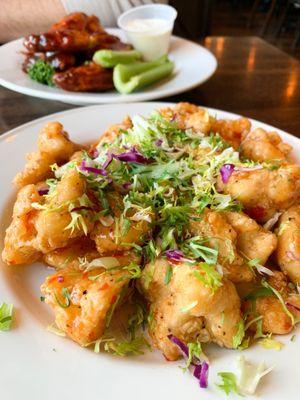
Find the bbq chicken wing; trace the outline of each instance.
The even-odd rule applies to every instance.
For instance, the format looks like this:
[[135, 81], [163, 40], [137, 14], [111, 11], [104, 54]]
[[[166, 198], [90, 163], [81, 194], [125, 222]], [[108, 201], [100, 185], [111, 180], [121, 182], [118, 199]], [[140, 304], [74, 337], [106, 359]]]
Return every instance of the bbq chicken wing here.
[[114, 87], [112, 79], [112, 70], [104, 68], [92, 62], [88, 64], [70, 68], [62, 72], [58, 72], [53, 75], [53, 82], [59, 87], [63, 89], [68, 91], [83, 92], [104, 91], [112, 89]]
[[115, 272], [108, 273], [104, 268], [98, 268], [94, 269], [88, 273], [82, 272], [76, 269], [65, 268], [48, 277], [41, 287], [41, 292], [45, 298], [45, 302], [51, 307], [55, 315], [55, 322], [58, 328], [64, 332], [73, 340], [83, 346], [87, 345], [101, 337], [106, 327], [108, 313], [118, 300], [123, 288], [125, 288], [129, 280], [125, 271], [121, 269]]
[[243, 204], [248, 215], [259, 222], [267, 222], [276, 212], [288, 208], [298, 201], [300, 197], [300, 166], [294, 164], [286, 165], [274, 170], [264, 168], [248, 171], [234, 171], [230, 177], [227, 183], [223, 183], [221, 178], [219, 178], [218, 185], [218, 190], [229, 194]]
[[43, 180], [51, 176], [52, 172], [50, 166], [55, 163], [61, 164], [63, 162], [67, 161], [74, 152], [79, 146], [69, 140], [68, 134], [63, 130], [63, 126], [58, 122], [48, 122], [42, 129], [39, 134], [38, 141], [38, 150], [27, 155], [27, 162], [23, 171], [17, 174], [14, 180], [14, 184], [18, 187], [22, 187], [29, 184], [34, 184]]
[[282, 271], [288, 276], [290, 280], [296, 284], [300, 284], [300, 205], [292, 207], [283, 213], [279, 220], [278, 233], [277, 261]]
[[[150, 308], [153, 321], [149, 327], [149, 333], [155, 346], [160, 349], [168, 360], [176, 360], [181, 354], [177, 347], [169, 340], [168, 336], [173, 335], [186, 343], [200, 341], [212, 341], [229, 348], [233, 347], [233, 337], [237, 333], [238, 325], [241, 321], [240, 300], [233, 284], [225, 278], [221, 281], [223, 285], [216, 289], [209, 288], [194, 275], [195, 271], [202, 274], [201, 263], [196, 266], [180, 263], [173, 265], [169, 264], [167, 260], [158, 259], [154, 262], [146, 265], [139, 283], [142, 292], [150, 304]], [[172, 268], [172, 277], [169, 284], [165, 285], [166, 270]]]

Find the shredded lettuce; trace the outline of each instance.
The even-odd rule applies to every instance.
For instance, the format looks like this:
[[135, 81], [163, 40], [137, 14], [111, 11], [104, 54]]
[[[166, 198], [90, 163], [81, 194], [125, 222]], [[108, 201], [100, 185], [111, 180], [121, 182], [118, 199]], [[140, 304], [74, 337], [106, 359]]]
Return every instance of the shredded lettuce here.
[[236, 375], [234, 373], [230, 372], [219, 372], [218, 375], [221, 378], [222, 382], [216, 385], [219, 389], [223, 391], [228, 395], [231, 393], [238, 394], [237, 379]]
[[214, 290], [218, 289], [222, 284], [222, 275], [216, 270], [215, 266], [205, 263], [201, 263], [200, 265], [200, 269], [198, 270], [194, 270], [193, 272], [194, 276], [206, 286]]
[[8, 331], [10, 330], [12, 325], [13, 309], [13, 304], [9, 304], [4, 302], [2, 302], [0, 306], [0, 331]]
[[238, 375], [237, 384], [238, 392], [243, 395], [251, 395], [255, 394], [258, 385], [263, 376], [267, 374], [272, 371], [273, 367], [268, 368], [267, 369], [263, 361], [257, 365], [250, 363], [244, 356], [240, 356], [237, 361], [238, 365]]
[[245, 329], [244, 322], [241, 320], [237, 325], [237, 331], [236, 333], [233, 337], [233, 343], [232, 341], [233, 348], [237, 349], [241, 344], [244, 338], [245, 334]]
[[48, 325], [47, 330], [48, 331], [58, 336], [65, 337], [66, 335], [66, 333], [60, 329], [59, 329], [55, 323], [51, 323], [53, 324]]
[[283, 348], [284, 344], [281, 342], [272, 338], [271, 335], [268, 335], [268, 336], [259, 341], [259, 343], [263, 348], [268, 349], [272, 349], [278, 351], [279, 351]]
[[261, 282], [264, 287], [271, 290], [278, 299], [280, 302], [284, 311], [290, 318], [293, 326], [295, 325], [295, 319], [293, 315], [288, 309], [286, 305], [284, 300], [279, 292], [273, 287], [265, 280], [263, 279]]

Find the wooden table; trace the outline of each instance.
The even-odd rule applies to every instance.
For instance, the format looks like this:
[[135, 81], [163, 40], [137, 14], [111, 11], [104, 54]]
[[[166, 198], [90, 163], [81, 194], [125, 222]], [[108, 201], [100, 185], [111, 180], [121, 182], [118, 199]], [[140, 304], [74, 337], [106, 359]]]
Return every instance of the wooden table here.
[[[194, 90], [162, 100], [167, 101], [188, 101], [204, 106], [208, 106], [238, 113], [273, 125], [300, 137], [300, 64], [297, 60], [267, 43], [258, 37], [208, 37], [203, 44], [216, 55], [219, 64], [215, 75], [208, 81]], [[0, 134], [19, 125], [45, 115], [75, 107], [58, 102], [45, 100], [25, 96], [0, 87]]]

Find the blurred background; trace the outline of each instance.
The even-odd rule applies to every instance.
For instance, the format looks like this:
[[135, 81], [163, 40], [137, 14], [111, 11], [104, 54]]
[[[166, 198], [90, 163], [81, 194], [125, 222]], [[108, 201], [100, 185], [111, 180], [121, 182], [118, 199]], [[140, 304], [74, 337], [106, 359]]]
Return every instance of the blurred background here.
[[300, 58], [300, 0], [171, 0], [169, 3], [177, 8], [179, 13], [175, 29], [175, 34], [195, 40], [204, 40], [206, 36], [259, 36], [268, 42], [272, 44], [297, 58]]

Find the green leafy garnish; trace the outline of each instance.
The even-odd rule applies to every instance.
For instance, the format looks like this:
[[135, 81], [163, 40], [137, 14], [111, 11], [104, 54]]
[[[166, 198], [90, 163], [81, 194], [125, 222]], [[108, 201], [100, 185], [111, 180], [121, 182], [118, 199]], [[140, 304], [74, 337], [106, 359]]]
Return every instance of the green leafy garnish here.
[[188, 369], [192, 362], [194, 357], [197, 359], [200, 359], [202, 353], [203, 353], [201, 344], [200, 342], [197, 342], [193, 343], [189, 343], [187, 344], [188, 350], [188, 358], [186, 364], [185, 369]]
[[279, 292], [273, 287], [264, 279], [261, 282], [264, 287], [272, 291], [276, 297], [277, 297], [281, 304], [284, 311], [290, 318], [293, 326], [295, 325], [295, 320], [293, 315], [288, 309], [286, 305], [284, 300]]
[[70, 294], [67, 287], [63, 287], [61, 291], [61, 294], [65, 300], [65, 302], [64, 303], [60, 301], [59, 296], [58, 298], [57, 293], [54, 293], [54, 294], [56, 301], [61, 308], [68, 308], [70, 306], [71, 302]]
[[272, 338], [271, 335], [268, 335], [268, 336], [259, 341], [259, 343], [263, 348], [268, 349], [273, 349], [277, 351], [279, 351], [283, 348], [284, 344], [283, 343]]
[[167, 285], [170, 283], [173, 273], [172, 265], [168, 264], [164, 279], [164, 284]]
[[13, 312], [13, 304], [8, 304], [4, 302], [0, 304], [0, 331], [8, 331], [11, 329]]
[[206, 286], [214, 290], [215, 290], [221, 286], [222, 286], [222, 277], [220, 273], [215, 269], [215, 266], [205, 263], [201, 263], [200, 268], [202, 269], [200, 270], [194, 270], [193, 272], [194, 276]]
[[147, 340], [142, 336], [136, 338], [132, 340], [119, 341], [115, 340], [107, 341], [104, 344], [104, 350], [113, 354], [116, 355], [123, 357], [127, 355], [139, 355], [144, 354], [144, 349], [146, 348], [151, 349], [151, 348]]
[[216, 385], [219, 389], [223, 391], [228, 395], [232, 392], [233, 393], [238, 394], [237, 379], [235, 374], [230, 372], [219, 372], [218, 375], [222, 380], [222, 383]]
[[253, 291], [245, 297], [245, 300], [249, 300], [254, 301], [258, 299], [258, 298], [265, 297], [274, 296], [274, 293], [270, 288], [266, 287], [259, 287]]
[[237, 349], [241, 344], [245, 335], [245, 329], [244, 322], [241, 320], [237, 325], [237, 331], [233, 338], [233, 343], [232, 341], [233, 348]]
[[33, 65], [29, 67], [28, 72], [28, 74], [31, 79], [43, 84], [45, 84], [49, 86], [54, 86], [53, 81], [54, 68], [49, 64], [46, 62], [42, 60], [37, 60]]

